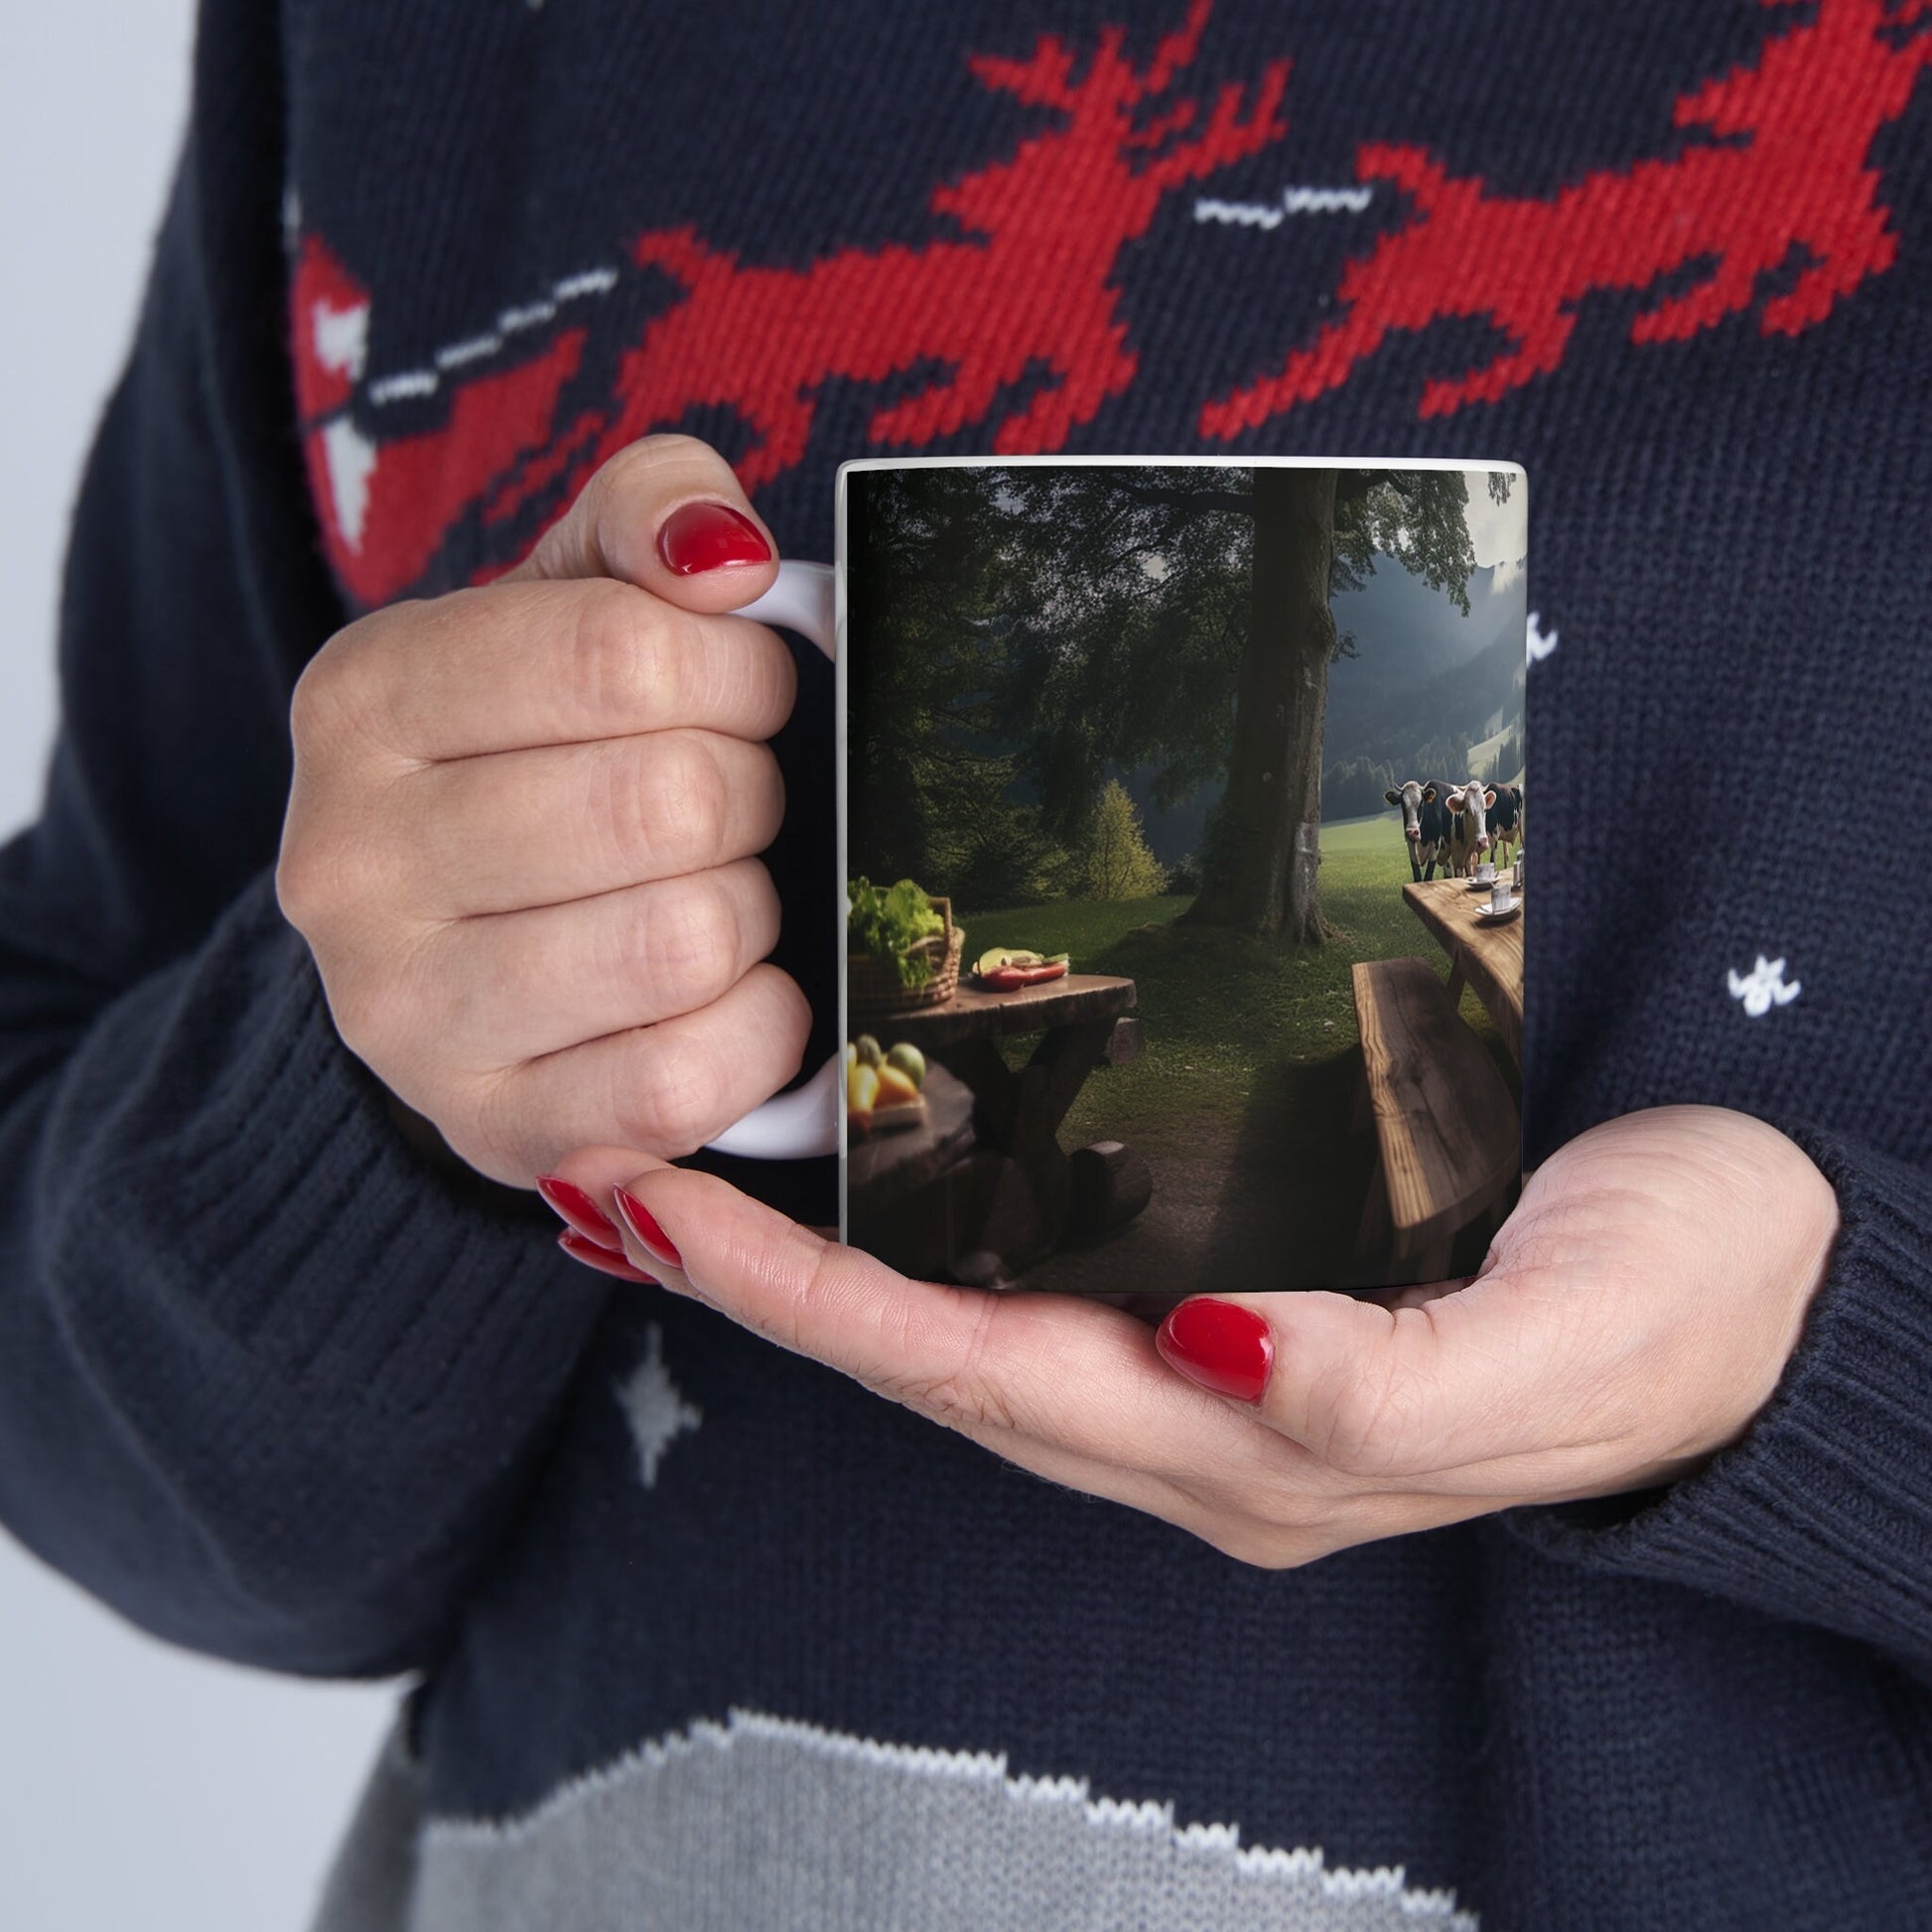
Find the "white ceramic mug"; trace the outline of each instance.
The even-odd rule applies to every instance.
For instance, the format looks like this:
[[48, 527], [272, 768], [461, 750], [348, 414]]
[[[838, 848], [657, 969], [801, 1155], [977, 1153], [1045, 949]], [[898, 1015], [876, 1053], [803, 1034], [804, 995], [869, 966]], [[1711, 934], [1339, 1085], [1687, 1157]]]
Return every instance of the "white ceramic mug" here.
[[1493, 913], [1500, 914], [1513, 909], [1514, 901], [1509, 881], [1499, 876], [1494, 882], [1491, 894], [1490, 908]]

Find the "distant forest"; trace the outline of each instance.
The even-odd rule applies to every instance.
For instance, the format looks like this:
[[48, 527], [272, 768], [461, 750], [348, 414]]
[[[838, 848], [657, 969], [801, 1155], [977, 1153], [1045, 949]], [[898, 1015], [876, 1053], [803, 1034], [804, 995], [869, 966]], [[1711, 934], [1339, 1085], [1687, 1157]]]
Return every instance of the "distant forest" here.
[[1328, 752], [1350, 752], [1350, 756], [1329, 758], [1322, 776], [1322, 816], [1327, 819], [1351, 818], [1385, 809], [1384, 793], [1407, 780], [1512, 779], [1524, 769], [1523, 704], [1525, 660], [1523, 619], [1512, 609], [1489, 643], [1472, 658], [1412, 687], [1391, 679], [1377, 688], [1369, 704], [1330, 716]]

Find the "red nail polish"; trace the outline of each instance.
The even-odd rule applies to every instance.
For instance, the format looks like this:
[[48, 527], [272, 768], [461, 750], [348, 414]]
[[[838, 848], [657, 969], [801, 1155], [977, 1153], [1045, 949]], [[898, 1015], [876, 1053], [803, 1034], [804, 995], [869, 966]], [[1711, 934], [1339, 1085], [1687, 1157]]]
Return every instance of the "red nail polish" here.
[[659, 1286], [654, 1278], [637, 1269], [621, 1254], [615, 1254], [572, 1229], [565, 1229], [558, 1235], [558, 1245], [571, 1258], [599, 1271], [624, 1281], [640, 1285]]
[[535, 1184], [540, 1195], [571, 1228], [607, 1250], [621, 1253], [621, 1234], [616, 1224], [605, 1215], [586, 1191], [563, 1177], [554, 1175], [538, 1175]]
[[1173, 1368], [1206, 1389], [1250, 1402], [1260, 1400], [1273, 1365], [1274, 1345], [1268, 1322], [1248, 1309], [1209, 1298], [1193, 1298], [1171, 1311], [1156, 1333], [1157, 1348]]
[[661, 557], [669, 569], [680, 576], [698, 575], [725, 567], [767, 563], [772, 553], [766, 538], [752, 520], [727, 504], [698, 500], [681, 506], [662, 525], [657, 542]]
[[642, 1202], [622, 1188], [614, 1189], [615, 1202], [634, 1237], [651, 1255], [669, 1267], [682, 1269], [682, 1262], [678, 1251]]

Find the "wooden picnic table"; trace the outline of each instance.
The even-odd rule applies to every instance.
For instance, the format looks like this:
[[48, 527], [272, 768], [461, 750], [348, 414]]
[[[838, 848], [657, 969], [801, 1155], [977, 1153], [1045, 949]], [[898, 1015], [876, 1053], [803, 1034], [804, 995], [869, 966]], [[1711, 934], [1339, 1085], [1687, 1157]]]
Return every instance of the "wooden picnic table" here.
[[[971, 1094], [971, 1148], [944, 1173], [921, 1172], [911, 1198], [898, 1169], [928, 1161], [927, 1150], [909, 1144], [901, 1156], [887, 1140], [874, 1154], [854, 1150], [847, 1175], [853, 1239], [906, 1268], [975, 1257], [970, 1273], [1017, 1272], [1056, 1247], [1068, 1230], [1069, 1159], [1057, 1131], [1086, 1078], [1097, 1066], [1129, 1060], [1139, 1050], [1138, 1023], [1125, 1018], [1137, 1002], [1135, 983], [1125, 978], [1071, 973], [1062, 979], [1000, 994], [964, 983], [946, 1003], [878, 1018], [854, 1010], [850, 1028], [871, 1032], [885, 1043], [907, 1041]], [[1002, 1036], [1041, 1035], [1024, 1067], [1012, 1067], [998, 1043]]]
[[1509, 919], [1494, 922], [1478, 917], [1476, 907], [1488, 903], [1489, 887], [1473, 890], [1468, 880], [1452, 878], [1404, 885], [1403, 892], [1411, 909], [1449, 955], [1451, 969], [1447, 989], [1452, 1004], [1458, 1001], [1465, 983], [1476, 992], [1513, 1059], [1520, 1067], [1523, 1021], [1524, 954], [1523, 950], [1524, 910]]

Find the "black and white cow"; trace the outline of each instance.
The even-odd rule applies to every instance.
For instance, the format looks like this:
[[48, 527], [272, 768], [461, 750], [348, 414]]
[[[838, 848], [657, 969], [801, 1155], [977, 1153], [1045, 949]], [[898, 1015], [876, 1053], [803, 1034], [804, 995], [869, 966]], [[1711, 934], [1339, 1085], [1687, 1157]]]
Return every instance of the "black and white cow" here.
[[1488, 828], [1492, 838], [1498, 866], [1510, 864], [1512, 855], [1508, 848], [1521, 845], [1522, 837], [1524, 794], [1521, 786], [1495, 785], [1493, 789], [1495, 802], [1487, 817]]
[[1433, 879], [1438, 862], [1448, 865], [1449, 812], [1442, 801], [1444, 788], [1434, 783], [1410, 780], [1398, 789], [1385, 790], [1385, 801], [1401, 808], [1414, 880]]
[[1447, 789], [1444, 799], [1449, 814], [1449, 858], [1450, 871], [1457, 877], [1469, 878], [1477, 866], [1490, 858], [1493, 842], [1486, 815], [1496, 802], [1498, 792], [1473, 777], [1464, 784]]

